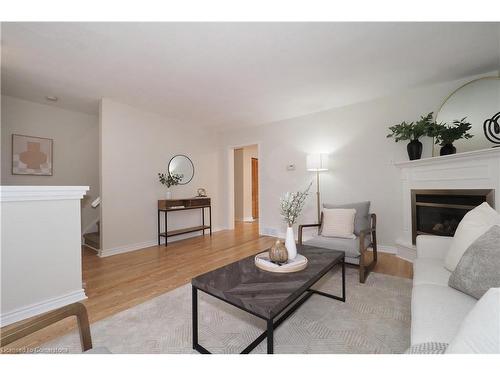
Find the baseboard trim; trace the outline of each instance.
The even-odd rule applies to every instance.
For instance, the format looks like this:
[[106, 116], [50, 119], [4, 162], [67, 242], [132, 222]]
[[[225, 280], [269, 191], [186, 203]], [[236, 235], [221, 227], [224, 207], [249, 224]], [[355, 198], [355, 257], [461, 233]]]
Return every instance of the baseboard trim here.
[[412, 263], [416, 258], [416, 246], [410, 243], [406, 243], [406, 242], [402, 240], [398, 240], [396, 241], [397, 251], [397, 256], [402, 259]]
[[146, 241], [144, 242], [126, 245], [121, 246], [109, 249], [102, 249], [98, 251], [98, 256], [102, 257], [106, 257], [120, 254], [138, 250], [145, 248], [150, 247], [157, 245], [157, 240], [149, 240], [151, 241]]
[[98, 249], [90, 245], [83, 243], [82, 246], [86, 247], [94, 251], [98, 254], [99, 254], [100, 250], [101, 249]]
[[[108, 249], [102, 249], [98, 251], [98, 257], [106, 257], [125, 253], [139, 250], [150, 247], [157, 246], [158, 244], [157, 239], [153, 239], [148, 241], [132, 244], [120, 246], [114, 248]], [[168, 244], [170, 243], [194, 237], [201, 236], [197, 233], [189, 233], [187, 234], [169, 238]], [[223, 230], [225, 228], [215, 228], [211, 230], [213, 234], [214, 233]], [[160, 244], [164, 244], [166, 239], [162, 238]]]
[[16, 322], [41, 314], [55, 309], [72, 303], [87, 299], [83, 288], [75, 291], [34, 304], [30, 305], [11, 311], [4, 313], [0, 315], [0, 328]]
[[396, 255], [398, 252], [397, 248], [395, 246], [383, 245], [378, 245], [378, 251], [381, 252], [385, 253], [390, 254]]

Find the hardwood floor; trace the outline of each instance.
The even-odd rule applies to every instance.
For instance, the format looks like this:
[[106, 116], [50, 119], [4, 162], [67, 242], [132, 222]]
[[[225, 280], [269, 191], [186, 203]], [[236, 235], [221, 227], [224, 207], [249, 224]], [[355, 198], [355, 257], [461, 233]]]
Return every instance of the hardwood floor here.
[[[129, 308], [187, 283], [194, 277], [245, 257], [263, 251], [271, 245], [275, 239], [271, 237], [259, 236], [257, 224], [240, 222], [236, 224], [235, 230], [227, 230], [214, 233], [212, 237], [196, 237], [171, 243], [168, 247], [156, 246], [128, 253], [100, 259], [93, 250], [84, 247], [82, 256], [83, 278], [88, 299], [84, 303], [88, 310], [89, 318], [91, 323]], [[19, 348], [24, 347], [33, 348], [60, 335], [64, 334], [76, 327], [76, 323], [70, 318], [16, 343], [12, 347]], [[412, 278], [412, 264], [389, 254], [379, 253], [379, 260], [374, 271], [401, 277]]]

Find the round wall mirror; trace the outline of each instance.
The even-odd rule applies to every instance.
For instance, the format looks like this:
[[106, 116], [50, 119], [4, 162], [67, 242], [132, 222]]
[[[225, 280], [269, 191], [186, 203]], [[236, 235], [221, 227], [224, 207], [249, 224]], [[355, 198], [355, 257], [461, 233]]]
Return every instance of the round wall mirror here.
[[[453, 143], [458, 152], [465, 152], [494, 147], [500, 145], [500, 77], [485, 77], [470, 82], [464, 85], [455, 91], [446, 99], [438, 113], [436, 119], [438, 123], [443, 122], [450, 125], [455, 120], [460, 120], [465, 117], [467, 122], [470, 122], [472, 126], [470, 132], [473, 136], [472, 138], [458, 140]], [[435, 144], [433, 155], [439, 155], [440, 146]]]
[[168, 171], [170, 175], [180, 175], [181, 177], [179, 184], [184, 185], [190, 182], [194, 175], [194, 166], [191, 160], [187, 156], [183, 155], [174, 155], [169, 162], [168, 167]]

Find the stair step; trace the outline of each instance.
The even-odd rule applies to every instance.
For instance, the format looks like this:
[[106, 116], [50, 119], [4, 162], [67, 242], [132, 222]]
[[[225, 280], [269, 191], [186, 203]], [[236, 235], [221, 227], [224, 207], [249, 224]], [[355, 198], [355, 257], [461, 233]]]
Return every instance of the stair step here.
[[96, 249], [100, 249], [100, 236], [99, 232], [93, 232], [91, 233], [87, 233], [83, 235], [84, 239], [84, 244]]

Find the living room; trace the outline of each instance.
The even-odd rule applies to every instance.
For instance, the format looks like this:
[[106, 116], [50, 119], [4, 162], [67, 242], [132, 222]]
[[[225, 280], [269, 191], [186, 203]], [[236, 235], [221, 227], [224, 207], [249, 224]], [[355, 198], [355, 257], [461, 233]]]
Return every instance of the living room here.
[[[2, 218], [2, 290], [1, 329], [3, 353], [223, 354], [244, 353], [293, 354], [400, 354], [411, 361], [415, 354], [500, 354], [500, 210], [500, 123], [500, 21], [460, 15], [442, 22], [396, 22], [408, 19], [396, 12], [390, 22], [343, 22], [314, 18], [275, 19], [271, 22], [213, 22], [221, 19], [158, 20], [154, 15], [150, 22], [129, 14], [126, 22], [89, 22], [94, 17], [33, 17], [23, 23], [19, 13], [1, 21]], [[422, 16], [410, 21], [431, 21]], [[344, 21], [361, 21], [349, 15]], [[224, 21], [243, 21], [229, 16]]]

